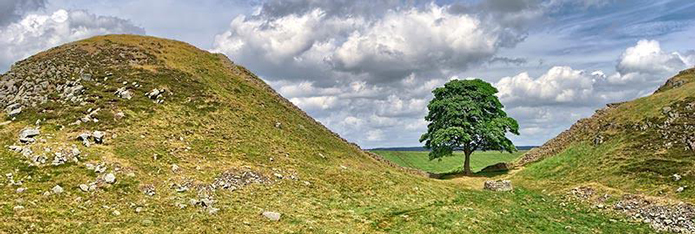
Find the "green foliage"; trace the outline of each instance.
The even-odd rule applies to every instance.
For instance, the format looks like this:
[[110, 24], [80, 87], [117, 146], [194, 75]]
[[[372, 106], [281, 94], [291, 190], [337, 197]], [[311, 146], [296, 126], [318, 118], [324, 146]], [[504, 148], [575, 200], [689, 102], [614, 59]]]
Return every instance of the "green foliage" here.
[[507, 132], [518, 134], [518, 123], [512, 118], [507, 116], [503, 110], [503, 106], [495, 95], [498, 91], [490, 84], [479, 79], [473, 80], [452, 80], [443, 87], [437, 88], [433, 91], [434, 97], [428, 105], [429, 113], [424, 119], [429, 122], [427, 132], [421, 136], [420, 142], [425, 142], [425, 147], [431, 149], [430, 160], [452, 155], [455, 149], [462, 149], [466, 155], [465, 173], [471, 173], [467, 166], [470, 153], [477, 150], [496, 150], [512, 152], [517, 151], [511, 140], [506, 137]]

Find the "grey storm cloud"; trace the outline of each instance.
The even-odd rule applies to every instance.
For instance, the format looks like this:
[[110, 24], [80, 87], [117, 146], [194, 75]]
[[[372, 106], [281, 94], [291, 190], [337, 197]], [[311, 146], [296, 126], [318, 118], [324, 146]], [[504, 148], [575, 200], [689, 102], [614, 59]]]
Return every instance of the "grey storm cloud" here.
[[25, 13], [37, 10], [45, 7], [47, 0], [4, 0], [0, 2], [0, 27], [8, 24], [22, 17]]

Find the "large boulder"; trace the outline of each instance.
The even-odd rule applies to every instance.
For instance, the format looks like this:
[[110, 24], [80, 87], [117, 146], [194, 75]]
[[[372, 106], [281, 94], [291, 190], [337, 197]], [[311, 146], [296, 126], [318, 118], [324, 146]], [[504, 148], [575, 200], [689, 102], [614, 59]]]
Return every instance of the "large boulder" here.
[[39, 135], [40, 133], [38, 129], [34, 128], [26, 128], [22, 130], [19, 135], [19, 141], [23, 143], [31, 143], [35, 141], [34, 137]]
[[513, 190], [513, 187], [511, 181], [507, 180], [495, 180], [497, 181], [489, 180], [491, 181], [486, 181], [484, 184], [484, 188], [485, 190], [498, 191], [509, 191]]
[[92, 133], [92, 137], [94, 138], [95, 143], [100, 144], [102, 144], [104, 139], [105, 133], [101, 131], [95, 131]]
[[26, 128], [22, 130], [19, 135], [20, 138], [32, 138], [40, 134], [40, 132], [38, 129], [34, 128]]
[[501, 162], [496, 164], [488, 166], [482, 169], [480, 172], [493, 172], [508, 171], [512, 169], [513, 167], [513, 165], [509, 163]]

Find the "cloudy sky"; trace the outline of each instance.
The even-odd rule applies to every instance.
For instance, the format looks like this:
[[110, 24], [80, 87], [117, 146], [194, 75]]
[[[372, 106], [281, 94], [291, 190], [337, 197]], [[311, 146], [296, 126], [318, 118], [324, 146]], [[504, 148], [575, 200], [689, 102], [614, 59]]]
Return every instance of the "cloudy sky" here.
[[424, 117], [431, 90], [452, 79], [481, 78], [497, 87], [506, 111], [520, 122], [521, 135], [512, 137], [516, 145], [538, 145], [609, 103], [628, 100], [649, 94], [669, 77], [683, 69], [695, 66], [695, 0], [483, 0], [459, 1], [379, 0], [299, 0], [279, 1], [203, 0], [199, 1], [169, 0], [0, 0], [0, 73], [8, 70], [12, 63], [37, 52], [67, 42], [101, 34], [118, 33], [144, 34], [181, 40], [210, 51], [222, 53], [256, 73], [284, 96], [334, 131], [366, 148], [396, 146], [417, 146], [419, 137], [426, 129]]

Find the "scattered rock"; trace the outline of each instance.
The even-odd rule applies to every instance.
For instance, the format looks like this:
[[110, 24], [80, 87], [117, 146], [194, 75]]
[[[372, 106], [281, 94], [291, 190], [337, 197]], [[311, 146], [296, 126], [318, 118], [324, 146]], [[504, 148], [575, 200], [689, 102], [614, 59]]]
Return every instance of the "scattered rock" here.
[[146, 184], [141, 187], [141, 191], [145, 194], [149, 196], [154, 196], [156, 193], [156, 189], [154, 185], [150, 184]]
[[678, 181], [681, 180], [682, 176], [678, 174], [673, 174], [672, 176], [674, 181]]
[[688, 187], [686, 186], [682, 186], [676, 189], [677, 194], [678, 193], [682, 192]]
[[688, 147], [691, 151], [695, 151], [695, 139], [690, 139], [686, 141], [686, 143]]
[[19, 206], [14, 206], [13, 209], [13, 211], [17, 211], [25, 209], [24, 208], [24, 206], [18, 205]]
[[21, 187], [16, 189], [16, 193], [21, 193], [25, 191], [27, 189], [25, 187]]
[[172, 164], [171, 168], [172, 172], [177, 173], [178, 173], [180, 169], [178, 165], [176, 164]]
[[264, 176], [259, 173], [252, 171], [247, 171], [241, 172], [234, 170], [229, 170], [224, 172], [219, 176], [215, 179], [212, 185], [213, 188], [220, 188], [224, 189], [235, 190], [250, 184], [255, 183], [262, 184], [271, 182], [271, 180]]
[[19, 138], [19, 141], [22, 143], [31, 143], [35, 142], [35, 139], [31, 138]]
[[5, 113], [6, 111], [7, 115], [11, 117], [19, 114], [20, 112], [21, 114], [22, 109], [21, 105], [19, 103], [15, 103], [10, 105], [8, 105], [5, 109]]
[[100, 164], [94, 167], [94, 172], [98, 174], [103, 173], [106, 171], [107, 167], [104, 163]]
[[208, 213], [212, 215], [213, 214], [219, 213], [217, 212], [221, 209], [217, 208], [211, 207], [209, 208], [208, 209]]
[[79, 134], [77, 139], [81, 141], [85, 147], [89, 147], [90, 146], [90, 142], [89, 141], [92, 136], [92, 134], [88, 132], [84, 132], [84, 133]]
[[65, 190], [59, 185], [57, 185], [52, 188], [52, 192], [55, 194], [59, 194], [63, 192]]
[[281, 214], [276, 212], [268, 211], [264, 211], [262, 214], [263, 216], [272, 221], [279, 221], [281, 217]]
[[82, 190], [84, 192], [88, 192], [89, 190], [89, 186], [85, 184], [80, 184], [79, 186], [80, 190]]
[[497, 191], [510, 191], [513, 189], [511, 181], [507, 180], [498, 180], [494, 181], [490, 180], [491, 181], [485, 181], [484, 185], [484, 189], [486, 190]]
[[625, 213], [634, 220], [649, 224], [653, 228], [658, 231], [663, 231], [677, 233], [695, 233], [695, 224], [692, 219], [695, 218], [695, 206], [686, 203], [670, 204], [658, 204], [647, 199], [641, 196], [633, 195], [625, 195], [621, 200], [615, 203], [614, 209]]
[[105, 133], [101, 131], [94, 131], [92, 134], [93, 139], [94, 137], [94, 142], [97, 144], [102, 144], [104, 139]]
[[672, 110], [672, 108], [667, 106], [662, 108], [662, 113], [667, 114]]
[[136, 213], [139, 213], [143, 211], [143, 208], [141, 207], [137, 207], [135, 210]]
[[84, 73], [82, 74], [81, 75], [81, 79], [84, 81], [92, 81], [92, 75], [88, 73]]
[[65, 155], [64, 155], [60, 152], [55, 152], [54, 157], [54, 159], [52, 163], [53, 166], [58, 166], [63, 164], [67, 162], [67, 159]]
[[162, 95], [165, 91], [165, 89], [158, 89], [156, 88], [151, 91], [145, 94], [148, 98], [152, 99], [156, 99], [161, 98], [161, 93]]
[[597, 135], [596, 137], [595, 135], [594, 141], [594, 145], [596, 146], [601, 145], [604, 141], [604, 137], [601, 135]]
[[113, 173], [109, 173], [104, 177], [104, 181], [107, 183], [112, 184], [116, 182], [116, 177]]
[[7, 113], [8, 116], [12, 117], [17, 115], [21, 113], [22, 109], [21, 106], [20, 108], [14, 109], [8, 112]]
[[120, 211], [116, 210], [115, 209], [112, 213], [112, 215], [116, 216], [120, 216], [121, 215]]
[[573, 189], [569, 192], [568, 193], [581, 200], [586, 200], [590, 198], [595, 194], [595, 190], [594, 189], [590, 187], [581, 186]]
[[172, 184], [172, 189], [173, 187], [176, 191], [181, 193], [184, 192], [188, 191], [188, 189], [189, 189], [187, 185]]
[[40, 133], [40, 131], [38, 129], [34, 128], [25, 128], [20, 132], [19, 136], [20, 140], [22, 138], [32, 138], [39, 135]]
[[126, 88], [128, 87], [121, 87], [115, 92], [116, 96], [117, 96], [124, 99], [130, 100], [132, 97], [132, 93]]

